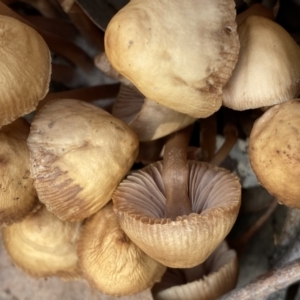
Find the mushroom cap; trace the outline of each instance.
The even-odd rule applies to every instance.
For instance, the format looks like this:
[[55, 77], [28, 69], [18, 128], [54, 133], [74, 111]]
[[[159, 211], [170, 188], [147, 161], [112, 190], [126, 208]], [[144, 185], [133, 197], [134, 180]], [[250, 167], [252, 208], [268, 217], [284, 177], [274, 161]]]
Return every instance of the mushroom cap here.
[[267, 111], [255, 122], [250, 136], [249, 145], [249, 155], [251, 165], [260, 183], [280, 202], [290, 207], [296, 208], [300, 209], [300, 192], [299, 177], [300, 167], [299, 163], [300, 159], [300, 99], [295, 99], [279, 105], [274, 106]]
[[164, 187], [162, 179], [162, 163], [158, 162], [150, 165], [129, 176], [121, 182], [113, 195], [114, 208], [121, 226], [130, 239], [151, 257], [167, 266], [175, 268], [189, 268], [202, 263], [221, 242], [232, 228], [239, 211], [241, 194], [241, 188], [238, 178], [226, 170], [206, 163], [189, 161], [189, 197], [192, 203], [192, 209], [193, 213], [188, 216], [179, 216], [175, 221], [165, 218], [165, 202]]
[[26, 142], [29, 132], [29, 125], [25, 119], [17, 119], [11, 124], [4, 126], [0, 129], [0, 171], [2, 175], [0, 179], [0, 226], [9, 225], [15, 222], [21, 221], [25, 216], [39, 207], [39, 204], [37, 196], [29, 170], [29, 151]]
[[42, 37], [33, 29], [27, 25], [11, 17], [0, 15], [0, 34], [1, 38], [0, 49], [0, 104], [1, 108], [0, 113], [0, 127], [11, 122], [19, 117], [24, 115], [34, 110], [39, 102], [47, 93], [50, 79], [51, 67], [50, 51]]
[[152, 293], [154, 300], [179, 300], [183, 299], [196, 300], [214, 300], [218, 298], [233, 289], [236, 285], [238, 274], [238, 262], [236, 252], [233, 250], [229, 250], [228, 246], [226, 242], [222, 242], [203, 264], [190, 269], [168, 269], [159, 283], [155, 284], [152, 289]]
[[112, 208], [112, 203], [110, 203], [95, 214], [87, 219], [79, 238], [78, 245], [78, 251], [79, 263], [85, 277], [93, 287], [99, 290], [103, 293], [117, 296], [130, 295], [143, 291], [153, 286], [155, 282], [160, 280], [166, 269], [167, 268], [151, 258], [146, 254], [128, 238], [120, 226], [116, 216]]
[[300, 92], [300, 48], [288, 33], [278, 24], [266, 18], [257, 16], [250, 16], [238, 27], [238, 31], [241, 45], [238, 62], [228, 83], [223, 90], [223, 105], [236, 110], [243, 110], [256, 108], [278, 104], [293, 98]]
[[10, 226], [2, 228], [2, 233], [4, 245], [9, 255], [15, 264], [30, 276], [38, 278], [44, 277], [57, 276], [63, 279], [74, 279], [80, 277], [80, 270], [78, 264], [78, 260], [76, 252], [76, 243], [80, 227], [80, 223], [63, 222], [51, 213], [49, 213], [44, 206], [34, 213], [28, 216], [21, 223], [15, 223]]
[[129, 170], [137, 157], [138, 147], [138, 139], [135, 133], [124, 123], [97, 106], [78, 100], [64, 99], [47, 104], [39, 111], [33, 121], [28, 139], [28, 144], [30, 151], [31, 172], [40, 201], [46, 205], [47, 209], [63, 220], [75, 221], [82, 220], [101, 209], [111, 198], [113, 191]]
[[126, 85], [121, 85], [120, 91], [114, 104], [112, 114], [125, 122], [137, 133], [139, 140], [145, 142], [155, 140], [177, 131], [194, 123], [196, 119], [185, 114], [181, 113], [157, 103], [144, 97], [140, 92]]
[[113, 67], [122, 75], [134, 84], [146, 98], [180, 112], [187, 114], [196, 118], [209, 116], [219, 109], [222, 103], [222, 89], [229, 79], [238, 57], [239, 45], [236, 29], [234, 1], [188, 0], [184, 1], [176, 0], [171, 2], [166, 0], [132, 0], [115, 15], [108, 25], [105, 35], [105, 50], [108, 58]]

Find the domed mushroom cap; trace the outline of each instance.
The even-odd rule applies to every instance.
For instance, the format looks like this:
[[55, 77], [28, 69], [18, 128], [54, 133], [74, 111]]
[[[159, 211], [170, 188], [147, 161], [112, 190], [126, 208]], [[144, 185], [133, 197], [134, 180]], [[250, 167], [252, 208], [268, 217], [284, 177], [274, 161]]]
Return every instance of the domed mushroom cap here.
[[0, 226], [5, 225], [9, 225], [15, 222], [21, 221], [25, 216], [35, 209], [39, 207], [39, 204], [37, 196], [29, 170], [29, 151], [26, 142], [29, 132], [29, 125], [25, 119], [18, 119], [10, 124], [2, 127], [0, 130], [0, 172], [3, 176], [0, 176]]
[[13, 18], [5, 16], [0, 16], [0, 34], [1, 38], [0, 47], [0, 104], [1, 108], [0, 113], [0, 127], [11, 122], [21, 116], [35, 110], [38, 103], [47, 93], [50, 79], [51, 68], [50, 53], [46, 44], [42, 38], [35, 30], [21, 22]]
[[266, 18], [257, 16], [250, 16], [238, 27], [238, 31], [241, 45], [238, 62], [228, 83], [224, 88], [223, 92], [223, 105], [236, 110], [242, 110], [251, 109], [278, 104], [297, 96], [300, 91], [300, 48], [288, 33], [278, 24]]
[[51, 213], [49, 213], [44, 206], [36, 212], [30, 215], [20, 223], [16, 223], [2, 229], [2, 233], [4, 245], [9, 255], [15, 264], [25, 272], [30, 275], [37, 278], [53, 276], [57, 276], [63, 279], [73, 279], [80, 276], [80, 270], [78, 266], [78, 260], [76, 252], [76, 243], [80, 227], [80, 223], [63, 222]]
[[214, 300], [218, 298], [233, 289], [236, 285], [238, 274], [238, 264], [236, 252], [229, 249], [226, 242], [222, 242], [220, 246], [214, 251], [204, 263], [193, 268], [185, 269], [168, 269], [159, 283], [155, 284], [152, 290], [152, 295], [155, 300], [179, 300], [183, 299], [196, 300]]
[[31, 171], [40, 201], [46, 205], [47, 209], [63, 220], [75, 221], [84, 219], [101, 209], [111, 198], [112, 192], [130, 169], [137, 155], [138, 147], [138, 139], [135, 133], [124, 123], [98, 107], [78, 100], [65, 99], [53, 102], [43, 107], [36, 116], [33, 121], [28, 139], [28, 144], [31, 156]]
[[235, 1], [227, 0], [222, 2], [209, 0], [201, 1], [194, 0], [182, 1], [178, 0], [174, 1], [132, 0], [115, 15], [108, 25], [105, 35], [105, 50], [108, 58], [114, 68], [122, 75], [133, 83], [142, 93], [145, 97], [179, 112], [195, 117], [207, 117], [220, 108], [222, 100], [222, 88], [228, 81], [237, 60], [239, 45], [236, 29], [235, 16]]
[[150, 100], [146, 98], [139, 92], [129, 86], [121, 85], [120, 91], [114, 104], [112, 114], [127, 123], [137, 134], [140, 141], [148, 141], [155, 140], [177, 131], [194, 123], [196, 119], [185, 114], [176, 111]]
[[112, 203], [110, 203], [88, 219], [80, 235], [78, 243], [78, 249], [79, 263], [85, 277], [93, 287], [106, 294], [118, 296], [135, 294], [144, 290], [150, 287], [159, 280], [167, 268], [151, 258], [135, 245], [126, 235], [119, 225], [117, 218], [112, 208]]
[[192, 209], [193, 213], [188, 216], [180, 216], [174, 221], [164, 218], [166, 199], [164, 193], [164, 187], [162, 179], [162, 163], [158, 162], [150, 165], [124, 179], [113, 194], [114, 209], [117, 214], [121, 227], [133, 242], [139, 246], [143, 251], [156, 260], [167, 266], [175, 268], [187, 268], [195, 266], [203, 262], [226, 236], [231, 229], [237, 217], [240, 205], [241, 189], [238, 179], [228, 171], [205, 163], [195, 162], [188, 162], [189, 170], [189, 197], [192, 203]]
[[299, 163], [300, 159], [300, 99], [296, 99], [273, 107], [266, 112], [255, 122], [250, 136], [249, 145], [249, 155], [251, 165], [260, 183], [267, 189], [269, 193], [276, 197], [282, 203], [288, 206], [300, 209], [300, 192], [299, 177], [300, 167]]

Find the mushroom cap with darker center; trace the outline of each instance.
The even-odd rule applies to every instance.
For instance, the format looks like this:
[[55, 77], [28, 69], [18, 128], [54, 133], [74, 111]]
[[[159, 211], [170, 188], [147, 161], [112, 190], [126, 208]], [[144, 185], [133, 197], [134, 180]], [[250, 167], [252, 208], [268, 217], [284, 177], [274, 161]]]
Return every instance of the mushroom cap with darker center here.
[[226, 170], [204, 163], [189, 161], [189, 197], [192, 203], [192, 209], [193, 213], [188, 216], [178, 216], [175, 222], [165, 218], [165, 198], [162, 177], [162, 163], [158, 162], [150, 165], [139, 171], [131, 174], [117, 188], [113, 195], [114, 208], [121, 226], [130, 239], [140, 247], [148, 255], [167, 266], [175, 268], [187, 268], [195, 266], [203, 262], [228, 234], [236, 219], [240, 207], [241, 187], [238, 178]]

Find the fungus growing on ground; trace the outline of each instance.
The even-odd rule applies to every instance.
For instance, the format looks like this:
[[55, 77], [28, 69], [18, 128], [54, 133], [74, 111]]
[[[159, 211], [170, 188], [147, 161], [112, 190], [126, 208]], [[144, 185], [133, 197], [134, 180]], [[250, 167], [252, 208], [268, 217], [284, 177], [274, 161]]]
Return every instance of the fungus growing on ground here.
[[228, 83], [223, 90], [223, 105], [236, 110], [243, 110], [275, 105], [291, 99], [300, 93], [300, 48], [289, 34], [278, 24], [266, 18], [257, 16], [250, 16], [238, 27], [238, 31], [241, 45], [238, 62]]
[[249, 145], [249, 155], [251, 165], [260, 183], [281, 203], [294, 208], [300, 208], [300, 186], [298, 182], [299, 178], [300, 144], [300, 132], [299, 128], [300, 124], [300, 99], [295, 99], [272, 107], [267, 111], [255, 122], [250, 136]]
[[230, 77], [238, 57], [239, 46], [235, 18], [236, 14], [234, 1], [228, 0], [220, 2], [208, 0], [200, 1], [194, 0], [182, 1], [178, 0], [170, 2], [165, 0], [132, 0], [115, 15], [108, 25], [105, 35], [105, 51], [111, 64], [121, 75], [130, 80], [145, 97], [179, 112], [187, 114], [196, 118], [208, 116], [219, 109], [222, 103], [222, 89]]
[[32, 176], [40, 201], [46, 205], [47, 209], [63, 220], [75, 221], [82, 220], [98, 211], [111, 199], [112, 194], [116, 187], [130, 169], [138, 154], [138, 139], [135, 133], [124, 123], [97, 106], [77, 100], [64, 99], [52, 102], [42, 107], [33, 120], [28, 140], [28, 144], [30, 151], [30, 163]]
[[18, 119], [8, 125], [3, 126], [0, 130], [0, 226], [5, 225], [9, 225], [15, 222], [21, 221], [25, 216], [39, 207], [39, 204], [37, 196], [30, 173], [29, 156], [29, 151], [26, 142], [29, 132], [29, 125], [25, 119]]
[[26, 217], [22, 222], [13, 224], [10, 226], [2, 228], [2, 233], [4, 245], [9, 255], [15, 264], [25, 272], [33, 277], [40, 278], [44, 277], [57, 276], [63, 279], [74, 279], [80, 277], [80, 270], [78, 264], [78, 260], [76, 252], [76, 244], [81, 224], [77, 223], [63, 222], [51, 213], [49, 213], [44, 206], [34, 213]]
[[48, 87], [50, 79], [51, 68], [50, 53], [46, 44], [40, 35], [33, 29], [27, 25], [11, 17], [0, 15], [0, 34], [1, 38], [0, 57], [0, 104], [1, 108], [0, 113], [0, 126], [10, 123], [19, 117], [24, 115], [34, 110], [41, 99], [45, 96], [48, 91]]
[[78, 254], [80, 267], [83, 271], [83, 275], [93, 287], [106, 294], [114, 295], [118, 296], [135, 294], [153, 286], [154, 283], [160, 280], [166, 269], [167, 268], [151, 258], [146, 254], [128, 238], [120, 226], [116, 216], [112, 208], [112, 203], [109, 203], [94, 215], [88, 218], [79, 237], [78, 246]]
[[185, 269], [174, 269], [168, 268], [161, 281], [155, 284], [151, 290], [154, 300], [180, 300], [184, 299], [195, 300], [214, 300], [218, 298], [231, 290], [236, 286], [238, 274], [238, 262], [236, 252], [229, 249], [226, 242], [222, 242], [214, 251], [205, 262], [193, 268]]

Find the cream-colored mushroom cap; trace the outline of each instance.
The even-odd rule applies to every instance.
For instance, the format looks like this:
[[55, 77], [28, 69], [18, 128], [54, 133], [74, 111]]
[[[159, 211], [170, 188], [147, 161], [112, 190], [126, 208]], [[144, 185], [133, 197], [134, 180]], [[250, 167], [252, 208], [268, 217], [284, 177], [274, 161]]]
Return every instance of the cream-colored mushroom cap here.
[[83, 219], [93, 214], [103, 207], [111, 198], [113, 191], [130, 169], [136, 158], [138, 149], [138, 139], [136, 135], [123, 121], [119, 120], [97, 106], [77, 100], [65, 99], [47, 104], [39, 111], [33, 121], [28, 139], [28, 144], [30, 151], [31, 171], [40, 201], [46, 205], [47, 209], [63, 220], [75, 221]]
[[6, 249], [14, 264], [30, 275], [37, 278], [55, 276], [65, 279], [72, 279], [80, 277], [80, 270], [78, 264], [78, 260], [76, 252], [76, 243], [78, 236], [80, 227], [80, 223], [63, 222], [51, 213], [49, 213], [44, 206], [36, 212], [26, 217], [22, 222], [13, 224], [2, 229], [3, 242]]
[[144, 142], [154, 140], [168, 135], [192, 124], [196, 121], [196, 119], [185, 114], [176, 111], [164, 106], [144, 97], [140, 92], [126, 85], [121, 85], [120, 91], [114, 104], [112, 114], [125, 122], [137, 133], [139, 140]]
[[83, 271], [83, 275], [93, 287], [97, 289], [103, 293], [118, 296], [129, 295], [137, 293], [152, 287], [155, 282], [160, 280], [166, 269], [166, 267], [151, 258], [135, 245], [126, 235], [119, 225], [117, 218], [112, 208], [111, 202], [94, 215], [88, 218], [80, 235], [78, 243], [78, 254], [80, 267]]
[[0, 130], [0, 213], [0, 226], [7, 225], [20, 221], [28, 214], [39, 207], [39, 204], [37, 196], [30, 173], [29, 156], [29, 151], [26, 142], [29, 132], [29, 125], [25, 119], [18, 119], [10, 124], [2, 127]]
[[300, 165], [299, 166], [300, 157], [300, 99], [296, 99], [273, 107], [266, 112], [255, 122], [250, 136], [249, 145], [249, 155], [251, 165], [260, 183], [280, 202], [290, 207], [296, 208], [300, 209], [300, 188], [299, 181]]
[[165, 218], [165, 202], [164, 187], [162, 179], [162, 163], [158, 162], [150, 165], [143, 169], [130, 175], [120, 183], [113, 195], [114, 209], [117, 214], [121, 227], [132, 241], [140, 247], [143, 251], [156, 260], [167, 266], [175, 268], [190, 268], [203, 262], [221, 242], [230, 231], [237, 217], [240, 205], [241, 187], [238, 178], [226, 170], [204, 163], [189, 161], [188, 165], [189, 169], [189, 197], [192, 203], [192, 209], [193, 213], [188, 216], [178, 216], [175, 222]]
[[291, 99], [299, 94], [300, 90], [300, 48], [288, 33], [278, 24], [266, 18], [257, 16], [250, 16], [238, 27], [238, 31], [241, 45], [238, 61], [231, 78], [223, 91], [223, 105], [236, 110], [243, 110], [275, 105]]
[[217, 299], [234, 288], [236, 284], [238, 275], [238, 262], [236, 252], [229, 249], [226, 242], [222, 242], [220, 246], [214, 251], [204, 263], [193, 268], [185, 269], [168, 269], [159, 283], [155, 284], [152, 289], [152, 293], [154, 300], [180, 300], [184, 299], [195, 300], [213, 300]]
[[40, 35], [33, 29], [27, 25], [13, 18], [0, 15], [0, 104], [1, 108], [0, 113], [0, 127], [11, 122], [19, 117], [24, 115], [34, 110], [41, 99], [45, 96], [48, 91], [51, 69], [50, 52], [46, 44]]
[[179, 112], [195, 117], [207, 117], [219, 109], [222, 103], [222, 88], [228, 81], [237, 60], [239, 48], [235, 19], [235, 4], [233, 0], [219, 1], [206, 0], [202, 1], [194, 0], [175, 0], [171, 2], [166, 0], [132, 0], [113, 17], [108, 26], [105, 35], [105, 50], [108, 58], [113, 67], [122, 75], [133, 83], [142, 93], [145, 97]]

